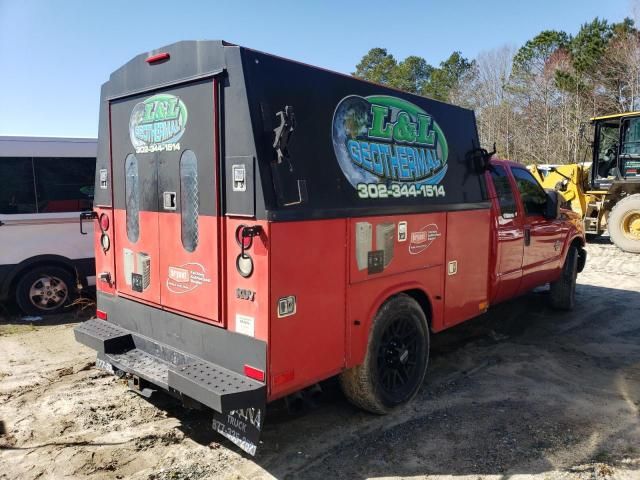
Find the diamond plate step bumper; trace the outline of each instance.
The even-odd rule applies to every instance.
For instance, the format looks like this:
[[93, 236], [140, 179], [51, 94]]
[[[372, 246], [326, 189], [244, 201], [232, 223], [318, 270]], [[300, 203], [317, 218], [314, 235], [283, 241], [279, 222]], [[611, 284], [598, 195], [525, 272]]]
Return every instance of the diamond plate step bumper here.
[[93, 349], [102, 354], [117, 353], [126, 351], [134, 348], [133, 336], [126, 330], [112, 323], [99, 320], [90, 320], [84, 322], [74, 329], [75, 338], [79, 342]]
[[107, 321], [93, 319], [83, 323], [74, 329], [75, 337], [77, 341], [97, 351], [99, 358], [117, 369], [139, 377], [166, 390], [175, 390], [221, 413], [265, 404], [266, 395], [266, 385], [218, 365], [200, 359], [136, 334]]
[[219, 412], [223, 412], [256, 406], [265, 403], [265, 385], [208, 362], [196, 361], [168, 371], [168, 382], [171, 387], [184, 393], [189, 391], [188, 396], [210, 407]]

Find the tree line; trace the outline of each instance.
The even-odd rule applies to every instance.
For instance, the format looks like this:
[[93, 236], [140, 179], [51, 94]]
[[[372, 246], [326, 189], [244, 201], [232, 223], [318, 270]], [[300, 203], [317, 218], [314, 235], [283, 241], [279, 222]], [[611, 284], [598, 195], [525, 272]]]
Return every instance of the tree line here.
[[604, 19], [596, 18], [582, 26], [575, 35], [562, 31], [544, 30], [518, 48], [505, 46], [481, 53], [474, 59], [467, 59], [457, 50], [437, 66], [430, 65], [423, 57], [410, 56], [398, 62], [385, 48], [373, 48], [358, 62], [354, 76], [428, 97], [473, 109], [476, 114], [481, 145], [489, 149], [496, 143], [499, 156], [524, 163], [572, 163], [584, 160], [589, 146], [589, 128], [583, 136], [581, 126], [594, 116], [640, 109], [640, 32], [629, 17], [618, 23], [611, 23]]

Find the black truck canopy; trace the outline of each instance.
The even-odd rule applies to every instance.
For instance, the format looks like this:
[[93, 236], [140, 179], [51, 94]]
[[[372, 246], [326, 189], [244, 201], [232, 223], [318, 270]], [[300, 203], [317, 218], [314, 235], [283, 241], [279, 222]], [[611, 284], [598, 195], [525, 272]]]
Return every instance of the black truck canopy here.
[[[147, 93], [150, 97], [170, 86], [200, 83], [208, 78], [217, 78], [219, 87], [217, 93], [222, 212], [272, 220], [283, 220], [487, 208], [483, 176], [473, 154], [479, 146], [474, 113], [469, 110], [221, 41], [183, 41], [138, 56], [113, 73], [102, 87], [95, 204], [111, 206], [111, 178], [109, 105], [111, 101]], [[167, 53], [161, 61], [147, 63], [148, 56]], [[129, 138], [111, 138], [112, 142], [131, 142]], [[214, 132], [203, 129], [199, 134], [214, 137]], [[183, 128], [199, 128], [187, 121]]]

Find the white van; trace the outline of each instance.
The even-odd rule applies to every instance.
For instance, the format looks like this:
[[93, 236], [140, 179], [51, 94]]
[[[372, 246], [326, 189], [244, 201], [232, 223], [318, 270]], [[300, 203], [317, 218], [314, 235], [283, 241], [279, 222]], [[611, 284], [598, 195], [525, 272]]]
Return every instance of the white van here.
[[81, 235], [79, 225], [79, 212], [92, 210], [96, 151], [96, 139], [5, 136], [0, 137], [0, 303], [15, 299], [22, 312], [33, 315], [59, 312], [77, 296], [79, 288], [95, 285], [95, 275], [92, 222], [85, 222], [86, 235]]

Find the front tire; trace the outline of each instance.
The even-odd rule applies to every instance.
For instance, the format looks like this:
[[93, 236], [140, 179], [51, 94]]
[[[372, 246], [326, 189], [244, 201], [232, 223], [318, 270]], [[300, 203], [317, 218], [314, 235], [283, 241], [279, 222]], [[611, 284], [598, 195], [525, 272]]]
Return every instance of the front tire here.
[[561, 277], [556, 281], [551, 283], [550, 287], [551, 299], [551, 304], [553, 308], [567, 311], [572, 310], [575, 306], [575, 296], [578, 268], [578, 252], [576, 247], [570, 246], [562, 271]]
[[342, 390], [351, 403], [365, 410], [378, 414], [385, 414], [394, 408], [411, 400], [417, 393], [423, 382], [426, 372], [430, 346], [428, 324], [424, 313], [419, 304], [405, 293], [393, 297], [385, 302], [377, 313], [371, 328], [364, 363], [341, 373], [340, 380]]
[[22, 275], [16, 286], [16, 301], [20, 309], [27, 315], [42, 315], [59, 313], [77, 297], [76, 283], [74, 278], [66, 269], [50, 265], [42, 265], [33, 268]]
[[608, 225], [609, 234], [612, 241], [618, 248], [626, 252], [633, 253], [640, 253], [640, 194], [635, 194], [626, 197], [619, 201], [612, 209], [607, 221]]

